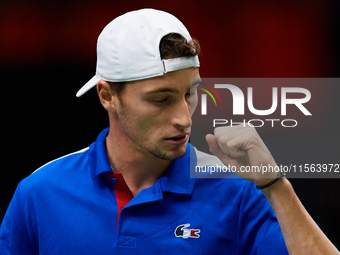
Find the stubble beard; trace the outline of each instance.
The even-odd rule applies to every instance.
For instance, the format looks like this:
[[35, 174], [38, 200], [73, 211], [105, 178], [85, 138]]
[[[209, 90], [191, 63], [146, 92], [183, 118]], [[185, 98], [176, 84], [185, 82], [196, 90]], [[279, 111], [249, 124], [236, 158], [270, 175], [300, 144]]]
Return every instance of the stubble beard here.
[[[144, 147], [145, 151], [155, 157], [163, 160], [172, 161], [179, 158], [183, 157], [185, 154], [185, 152], [177, 153], [167, 152], [163, 151], [155, 144], [146, 144], [142, 147]], [[141, 142], [141, 141], [142, 140], [138, 141]], [[132, 141], [134, 141], [133, 139]]]
[[[136, 129], [136, 127], [132, 127], [128, 122], [127, 118], [123, 118], [122, 120], [121, 118], [121, 126], [122, 130], [125, 135], [130, 141], [133, 144], [138, 145], [137, 149], [146, 155], [148, 154], [160, 159], [165, 160], [172, 161], [178, 158], [179, 158], [183, 157], [186, 153], [185, 152], [177, 153], [175, 154], [170, 152], [168, 153], [164, 152], [158, 147], [157, 143], [151, 144], [147, 144], [147, 137], [150, 137], [150, 133], [146, 133], [143, 137], [139, 135]], [[127, 116], [126, 112], [123, 112], [123, 117]], [[188, 145], [189, 144], [186, 144], [186, 149]]]
[[137, 133], [129, 126], [123, 125], [123, 130], [126, 136], [130, 141], [131, 143], [139, 145], [139, 150], [143, 153], [147, 154], [147, 153], [157, 158], [164, 160], [172, 161], [185, 155], [185, 152], [177, 153], [172, 153], [169, 151], [168, 153], [161, 150], [157, 145], [158, 144], [146, 144], [146, 143], [148, 135], [147, 133], [145, 137], [139, 137], [135, 135]]
[[175, 160], [175, 159], [183, 157], [186, 154], [184, 153], [180, 153], [173, 155], [167, 155], [166, 153], [162, 153], [158, 148], [147, 148], [150, 154], [151, 154], [156, 157], [160, 159], [171, 161]]

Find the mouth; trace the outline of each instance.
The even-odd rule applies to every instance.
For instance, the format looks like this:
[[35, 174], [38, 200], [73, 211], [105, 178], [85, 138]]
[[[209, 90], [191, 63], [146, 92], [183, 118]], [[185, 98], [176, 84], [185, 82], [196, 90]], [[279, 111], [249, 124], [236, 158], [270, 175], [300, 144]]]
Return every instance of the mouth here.
[[179, 145], [183, 145], [184, 144], [188, 141], [189, 137], [189, 134], [188, 133], [184, 133], [173, 137], [167, 138], [165, 138], [166, 141], [171, 144], [179, 146]]

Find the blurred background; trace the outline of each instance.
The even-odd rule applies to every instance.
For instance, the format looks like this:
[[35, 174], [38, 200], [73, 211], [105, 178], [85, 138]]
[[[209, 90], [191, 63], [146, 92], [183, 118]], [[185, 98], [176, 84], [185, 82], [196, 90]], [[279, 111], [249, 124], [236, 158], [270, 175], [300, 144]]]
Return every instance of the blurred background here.
[[[175, 15], [186, 25], [192, 36], [199, 40], [202, 48], [200, 73], [202, 77], [293, 77], [340, 77], [339, 33], [340, 29], [340, 2], [336, 0], [265, 0], [253, 1], [249, 0], [231, 1], [222, 0], [200, 1], [171, 1], [149, 0], [144, 1], [70, 0], [16, 0], [1, 0], [0, 5], [0, 57], [1, 109], [3, 132], [1, 159], [3, 163], [0, 180], [0, 221], [3, 216], [19, 181], [44, 164], [56, 158], [86, 147], [94, 141], [101, 130], [108, 126], [107, 115], [98, 100], [95, 89], [80, 98], [75, 97], [77, 90], [94, 75], [96, 62], [96, 40], [103, 27], [115, 17], [128, 11], [148, 7], [167, 11]], [[319, 88], [318, 97], [312, 97], [309, 107], [317, 114], [313, 115], [313, 125], [305, 125], [290, 131], [264, 128], [258, 131], [279, 164], [292, 163], [321, 163], [339, 163], [339, 121], [340, 105], [337, 99], [340, 92], [340, 87]], [[292, 183], [300, 199], [320, 227], [336, 246], [340, 249], [340, 206], [338, 196], [340, 189], [340, 179], [292, 179]]]

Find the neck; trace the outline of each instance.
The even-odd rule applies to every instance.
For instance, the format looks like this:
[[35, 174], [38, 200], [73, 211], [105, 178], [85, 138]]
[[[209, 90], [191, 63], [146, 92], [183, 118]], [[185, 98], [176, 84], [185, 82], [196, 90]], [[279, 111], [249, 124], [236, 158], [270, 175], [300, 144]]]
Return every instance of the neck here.
[[157, 180], [161, 177], [170, 165], [171, 161], [158, 158], [150, 154], [145, 154], [134, 149], [132, 140], [131, 142], [125, 137], [110, 130], [109, 134], [106, 139], [106, 147], [109, 161], [112, 168], [115, 172], [120, 172], [123, 176], [126, 183], [130, 189], [133, 195], [138, 194], [141, 190], [149, 187], [155, 184]]

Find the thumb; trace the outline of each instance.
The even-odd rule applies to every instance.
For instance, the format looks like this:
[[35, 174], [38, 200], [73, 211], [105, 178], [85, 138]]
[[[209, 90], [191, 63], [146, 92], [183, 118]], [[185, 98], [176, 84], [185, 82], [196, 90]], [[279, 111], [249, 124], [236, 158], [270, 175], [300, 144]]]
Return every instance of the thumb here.
[[206, 135], [206, 140], [209, 146], [209, 149], [211, 153], [212, 153], [221, 159], [225, 155], [218, 144], [214, 135], [210, 134]]

